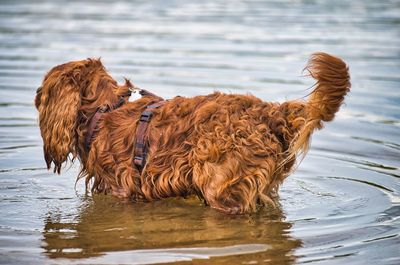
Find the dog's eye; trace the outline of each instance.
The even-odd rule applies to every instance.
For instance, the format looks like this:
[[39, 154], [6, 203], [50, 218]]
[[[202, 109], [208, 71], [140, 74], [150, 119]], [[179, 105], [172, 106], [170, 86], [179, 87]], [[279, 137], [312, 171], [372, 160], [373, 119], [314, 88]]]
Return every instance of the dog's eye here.
[[37, 88], [36, 93], [40, 93], [42, 89], [42, 86], [41, 86]]

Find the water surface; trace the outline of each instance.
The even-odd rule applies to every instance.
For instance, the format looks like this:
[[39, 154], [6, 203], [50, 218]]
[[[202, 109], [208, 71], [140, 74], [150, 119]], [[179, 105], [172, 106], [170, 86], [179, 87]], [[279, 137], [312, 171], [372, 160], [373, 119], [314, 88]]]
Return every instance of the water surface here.
[[[200, 264], [400, 264], [400, 134], [400, 5], [398, 1], [122, 1], [27, 1], [0, 1], [0, 264], [151, 264], [155, 263]], [[353, 88], [335, 121], [326, 125], [326, 129], [314, 134], [311, 150], [296, 172], [287, 179], [280, 192], [279, 206], [248, 216], [227, 216], [205, 206], [197, 199], [171, 199], [154, 203], [134, 204], [106, 196], [92, 196], [84, 192], [84, 182], [74, 186], [79, 164], [74, 165], [59, 176], [46, 171], [42, 155], [42, 147], [33, 100], [35, 92], [46, 72], [57, 64], [89, 57], [101, 57], [113, 77], [122, 83], [124, 75], [135, 83], [167, 98], [177, 95], [190, 96], [210, 93], [217, 90], [227, 93], [250, 93], [268, 101], [282, 101], [306, 96], [313, 81], [300, 76], [310, 52], [324, 51], [339, 55], [350, 65]]]

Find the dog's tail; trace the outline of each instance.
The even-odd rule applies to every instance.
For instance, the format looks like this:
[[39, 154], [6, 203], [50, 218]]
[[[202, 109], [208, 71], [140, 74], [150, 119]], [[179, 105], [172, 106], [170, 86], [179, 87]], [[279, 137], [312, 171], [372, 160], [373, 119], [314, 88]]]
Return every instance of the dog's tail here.
[[308, 114], [308, 119], [317, 122], [333, 120], [335, 114], [339, 109], [343, 101], [345, 96], [349, 91], [351, 86], [350, 82], [349, 69], [345, 62], [341, 59], [325, 53], [320, 52], [312, 54], [305, 69], [309, 72], [310, 76], [317, 80], [315, 87], [310, 96], [307, 104]]
[[346, 64], [342, 59], [322, 52], [318, 52], [311, 55], [307, 65], [304, 70], [308, 71], [310, 76], [314, 78], [317, 81], [305, 105], [305, 123], [291, 144], [288, 151], [292, 155], [300, 153], [304, 154], [308, 151], [311, 133], [316, 129], [321, 129], [323, 126], [322, 121], [327, 122], [333, 120], [336, 114], [344, 100], [345, 95], [349, 92], [351, 86], [348, 66]]

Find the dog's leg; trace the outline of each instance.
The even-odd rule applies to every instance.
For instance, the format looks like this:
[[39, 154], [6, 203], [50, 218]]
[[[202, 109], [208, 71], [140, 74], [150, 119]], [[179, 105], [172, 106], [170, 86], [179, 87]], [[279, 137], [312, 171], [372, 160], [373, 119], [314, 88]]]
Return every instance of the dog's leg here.
[[207, 203], [212, 207], [228, 214], [239, 214], [248, 213], [255, 210], [257, 203], [260, 199], [264, 202], [267, 195], [263, 193], [266, 189], [269, 178], [271, 172], [265, 163], [266, 167], [260, 166], [256, 168], [244, 167], [239, 159], [232, 158], [226, 160], [227, 162], [217, 164], [207, 162], [202, 165], [196, 165], [194, 168], [193, 180]]
[[85, 164], [86, 176], [86, 185], [90, 185], [90, 181], [93, 177], [92, 191], [100, 193], [108, 193], [120, 198], [127, 198], [140, 199], [142, 193], [141, 192], [140, 174], [136, 167], [132, 166], [133, 162], [133, 158], [131, 154], [133, 148], [123, 148], [124, 141], [115, 142], [111, 143], [103, 139], [110, 139], [111, 132], [108, 127], [104, 127], [99, 133], [92, 145], [88, 158]]
[[113, 195], [120, 198], [127, 198], [129, 197], [136, 201], [143, 200], [143, 196], [141, 195], [140, 180], [140, 174], [137, 169], [133, 167], [129, 164], [120, 163], [116, 165], [115, 171], [115, 175], [117, 186], [113, 187], [112, 192]]

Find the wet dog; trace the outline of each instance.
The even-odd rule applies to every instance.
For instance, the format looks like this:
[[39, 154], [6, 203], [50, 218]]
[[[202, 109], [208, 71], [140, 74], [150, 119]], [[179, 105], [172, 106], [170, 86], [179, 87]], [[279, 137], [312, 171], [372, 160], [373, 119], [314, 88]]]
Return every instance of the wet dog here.
[[[324, 123], [333, 119], [350, 88], [349, 69], [341, 59], [324, 53], [316, 53], [311, 56], [305, 70], [317, 81], [308, 100], [294, 100], [281, 103], [265, 102], [255, 96], [217, 93], [190, 98], [176, 97], [150, 110], [151, 118], [140, 128], [144, 113], [161, 99], [154, 94], [144, 93], [143, 97], [133, 102], [128, 102], [129, 97], [135, 88], [128, 80], [121, 86], [107, 73], [100, 60], [92, 59], [71, 62], [54, 67], [45, 77], [42, 85], [37, 91], [35, 105], [39, 112], [40, 130], [44, 145], [44, 156], [48, 168], [54, 167], [54, 172], [60, 173], [62, 164], [69, 159], [73, 161], [78, 158], [81, 164], [80, 178], [85, 178], [87, 187], [91, 186], [92, 192], [112, 194], [119, 197], [127, 197], [137, 201], [149, 201], [176, 196], [198, 195], [208, 205], [225, 213], [238, 214], [254, 211], [258, 206], [271, 202], [283, 180], [289, 175], [298, 156], [307, 152], [311, 135], [315, 129], [321, 129]], [[140, 151], [142, 164], [134, 162]]]

